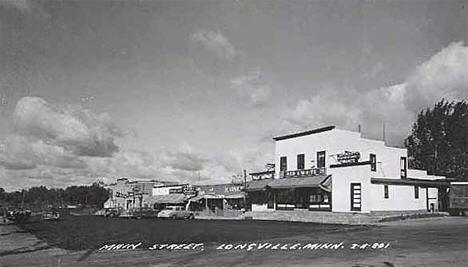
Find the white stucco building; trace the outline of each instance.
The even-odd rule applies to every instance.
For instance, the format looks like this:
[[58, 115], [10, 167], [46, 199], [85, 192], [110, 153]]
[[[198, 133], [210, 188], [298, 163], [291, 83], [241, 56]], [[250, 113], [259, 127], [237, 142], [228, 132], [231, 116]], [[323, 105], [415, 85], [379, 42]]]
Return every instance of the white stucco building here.
[[438, 207], [438, 187], [446, 185], [443, 181], [444, 177], [440, 177], [427, 175], [426, 171], [408, 169], [407, 149], [387, 146], [381, 141], [362, 138], [361, 133], [338, 129], [332, 126], [322, 128], [273, 138], [275, 142], [275, 179], [266, 179], [254, 181], [248, 184], [247, 188], [252, 205], [252, 211], [293, 210], [298, 209], [321, 210], [337, 212], [358, 212], [363, 213], [385, 211], [416, 211], [429, 210], [436, 211]]

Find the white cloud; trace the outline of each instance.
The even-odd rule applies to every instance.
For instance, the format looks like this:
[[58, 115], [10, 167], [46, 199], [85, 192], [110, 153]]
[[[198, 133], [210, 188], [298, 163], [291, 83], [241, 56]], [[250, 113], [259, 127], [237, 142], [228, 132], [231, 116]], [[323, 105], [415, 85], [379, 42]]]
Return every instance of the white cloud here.
[[431, 105], [442, 98], [460, 100], [468, 98], [468, 47], [461, 42], [455, 42], [443, 49], [417, 68], [406, 81], [405, 104], [409, 110], [416, 111]]
[[30, 11], [31, 9], [31, 2], [28, 0], [0, 0], [0, 5], [3, 5], [15, 8], [21, 11]]
[[272, 89], [265, 79], [260, 71], [255, 71], [246, 75], [240, 76], [236, 78], [231, 81], [232, 86], [238, 91], [240, 95], [246, 98], [251, 104], [256, 105], [261, 105], [266, 103], [270, 98], [272, 93]]
[[122, 135], [122, 131], [112, 123], [107, 114], [95, 114], [88, 110], [79, 107], [69, 106], [64, 107], [52, 106], [43, 99], [38, 97], [24, 97], [18, 101], [15, 109], [14, 116], [15, 123], [18, 131], [27, 136], [32, 136], [50, 144], [60, 146], [78, 156], [87, 156], [108, 157], [119, 150], [113, 139]]
[[415, 69], [403, 83], [391, 86], [364, 91], [353, 88], [339, 88], [331, 86], [319, 90], [320, 93], [304, 100], [300, 100], [293, 111], [284, 118], [279, 131], [288, 131], [301, 130], [331, 124], [346, 129], [357, 130], [358, 123], [362, 125], [364, 133], [371, 137], [378, 138], [382, 136], [382, 125], [385, 121], [387, 141], [392, 144], [402, 144], [403, 139], [407, 136], [417, 113], [423, 108], [432, 107], [435, 103], [443, 98], [450, 100], [462, 100], [468, 98], [468, 47], [460, 43], [452, 43]]
[[203, 45], [204, 48], [216, 54], [219, 58], [231, 60], [242, 53], [236, 49], [222, 33], [203, 29], [200, 29], [196, 31], [191, 35], [191, 39], [196, 41]]

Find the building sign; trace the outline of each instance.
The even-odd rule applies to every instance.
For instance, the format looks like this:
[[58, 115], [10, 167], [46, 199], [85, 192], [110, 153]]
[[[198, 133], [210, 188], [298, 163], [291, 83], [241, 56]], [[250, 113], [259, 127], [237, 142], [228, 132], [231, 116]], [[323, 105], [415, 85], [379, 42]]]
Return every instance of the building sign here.
[[340, 163], [354, 163], [358, 162], [360, 158], [360, 152], [348, 151], [343, 152], [345, 153], [337, 154], [337, 161]]
[[170, 188], [169, 190], [169, 194], [179, 194], [192, 195], [196, 195], [196, 188], [193, 186], [189, 185], [186, 185], [175, 188]]
[[226, 186], [225, 188], [225, 192], [228, 193], [239, 192], [243, 191], [243, 186]]

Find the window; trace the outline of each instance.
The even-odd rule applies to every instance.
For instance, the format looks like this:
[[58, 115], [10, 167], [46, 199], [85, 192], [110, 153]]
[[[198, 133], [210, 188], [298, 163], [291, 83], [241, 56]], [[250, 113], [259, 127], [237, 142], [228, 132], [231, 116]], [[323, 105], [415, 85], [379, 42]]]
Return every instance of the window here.
[[370, 154], [369, 158], [370, 156], [371, 170], [372, 171], [374, 171], [375, 173], [376, 169], [376, 155], [374, 154]]
[[389, 198], [389, 190], [388, 185], [384, 185], [384, 198], [387, 199]]
[[414, 188], [414, 193], [415, 199], [419, 199], [419, 188], [420, 187], [416, 186]]
[[361, 211], [361, 184], [359, 183], [351, 183], [351, 193], [351, 211]]
[[280, 171], [286, 171], [287, 169], [287, 157], [280, 157]]
[[406, 179], [407, 177], [407, 161], [406, 157], [401, 157], [400, 162], [401, 173], [401, 177], [402, 179]]
[[305, 165], [305, 155], [303, 154], [298, 154], [297, 157], [297, 169], [300, 170], [304, 169]]
[[321, 152], [317, 152], [317, 168], [325, 168], [325, 151], [319, 151]]

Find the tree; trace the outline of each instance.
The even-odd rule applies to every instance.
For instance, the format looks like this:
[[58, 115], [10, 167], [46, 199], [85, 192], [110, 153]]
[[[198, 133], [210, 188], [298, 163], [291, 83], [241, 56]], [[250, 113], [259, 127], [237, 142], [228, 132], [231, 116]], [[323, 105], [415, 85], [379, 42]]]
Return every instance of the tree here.
[[405, 145], [408, 149], [408, 153], [410, 158], [409, 163], [410, 168], [421, 169], [428, 170], [428, 174], [443, 175], [452, 178], [456, 178], [464, 180], [468, 180], [468, 104], [466, 101], [454, 102], [449, 102], [443, 99], [431, 109], [424, 110], [419, 113], [416, 121], [413, 126], [411, 135], [405, 139]]

